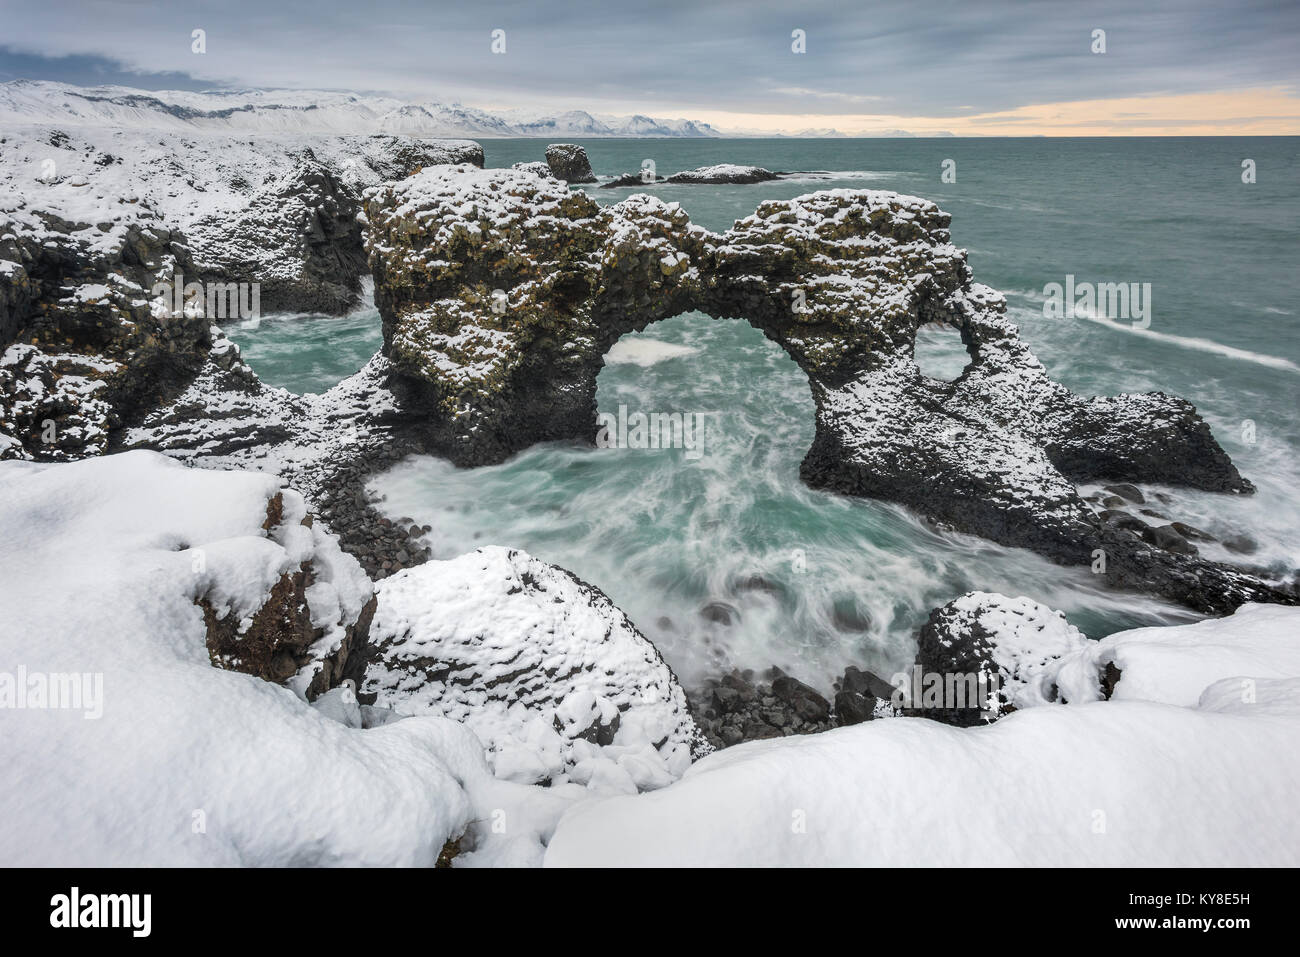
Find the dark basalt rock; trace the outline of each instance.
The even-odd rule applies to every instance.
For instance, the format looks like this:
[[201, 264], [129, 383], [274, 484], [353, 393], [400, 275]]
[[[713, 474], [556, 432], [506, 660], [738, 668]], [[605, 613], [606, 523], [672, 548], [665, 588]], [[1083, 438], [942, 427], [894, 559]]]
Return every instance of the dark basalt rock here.
[[141, 209], [131, 220], [102, 228], [39, 213], [43, 232], [13, 231], [0, 238], [0, 265], [8, 268], [8, 278], [0, 286], [0, 320], [6, 328], [0, 356], [0, 459], [16, 457], [62, 462], [106, 451], [110, 432], [126, 420], [173, 397], [198, 372], [211, 346], [208, 321], [197, 315], [156, 314], [142, 292], [193, 266], [182, 236], [165, 227], [150, 212]]
[[1198, 549], [1176, 531], [1172, 525], [1162, 525], [1149, 528], [1143, 531], [1142, 535], [1145, 540], [1166, 551], [1178, 554], [1192, 555], [1197, 554]]
[[871, 672], [862, 670], [854, 666], [848, 666], [843, 676], [837, 684], [838, 689], [855, 693], [885, 701], [891, 701], [895, 689], [894, 685]]
[[836, 694], [834, 705], [836, 719], [841, 726], [848, 726], [865, 722], [872, 719], [877, 699], [862, 694], [854, 691], [841, 691]]
[[551, 144], [545, 150], [546, 163], [552, 175], [567, 183], [588, 183], [597, 182], [584, 148], [575, 144]]
[[[1252, 491], [1189, 402], [1163, 393], [1081, 398], [1050, 379], [1005, 316], [1005, 298], [974, 280], [964, 252], [951, 244], [949, 216], [925, 200], [876, 191], [833, 191], [765, 203], [722, 235], [693, 226], [680, 207], [641, 193], [603, 209], [587, 196], [525, 171], [443, 166], [368, 193], [367, 243], [396, 391], [409, 411], [421, 419], [426, 448], [466, 466], [497, 462], [539, 441], [596, 439], [596, 379], [609, 348], [624, 334], [693, 309], [717, 318], [744, 318], [785, 349], [808, 376], [816, 407], [816, 433], [800, 473], [811, 487], [899, 502], [944, 526], [1037, 552], [1061, 564], [1089, 564], [1111, 585], [1153, 592], [1206, 612], [1227, 612], [1246, 600], [1296, 602], [1296, 595], [1236, 569], [1154, 548], [1132, 530], [1110, 526], [1079, 497], [1075, 484], [1157, 482], [1223, 492]], [[973, 360], [956, 381], [938, 383], [921, 375], [912, 355], [916, 330], [931, 321], [957, 328]]]
[[829, 720], [831, 708], [827, 700], [814, 689], [799, 680], [787, 675], [781, 675], [772, 681], [772, 693], [791, 708], [803, 721], [810, 723], [821, 723]]
[[1125, 484], [1114, 484], [1105, 486], [1104, 491], [1113, 494], [1136, 504], [1145, 504], [1146, 500], [1140, 489], [1131, 484], [1123, 483]]
[[770, 684], [756, 683], [753, 672], [732, 672], [710, 682], [703, 690], [688, 696], [695, 721], [711, 745], [716, 748], [728, 747], [742, 742], [823, 731], [835, 726], [837, 719], [833, 717], [830, 704], [813, 688], [773, 667], [765, 674]]
[[699, 168], [670, 175], [665, 181], [671, 184], [690, 184], [713, 185], [721, 184], [744, 185], [770, 181], [780, 178], [780, 174], [758, 167], [723, 164], [714, 166]]

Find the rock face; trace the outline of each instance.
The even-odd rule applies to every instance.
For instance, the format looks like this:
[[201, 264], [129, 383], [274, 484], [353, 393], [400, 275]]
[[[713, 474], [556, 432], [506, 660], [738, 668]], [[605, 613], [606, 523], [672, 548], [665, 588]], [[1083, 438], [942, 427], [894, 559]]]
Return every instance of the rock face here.
[[110, 431], [140, 411], [173, 397], [198, 371], [211, 346], [209, 323], [200, 316], [156, 308], [148, 290], [192, 265], [181, 238], [150, 213], [122, 200], [84, 206], [88, 219], [71, 221], [44, 211], [19, 210], [0, 218], [0, 311], [5, 334], [0, 347], [0, 457], [64, 461], [106, 451]]
[[957, 726], [972, 726], [987, 722], [1020, 708], [1065, 701], [1055, 683], [1056, 664], [1088, 647], [1090, 641], [1061, 614], [1026, 598], [1011, 598], [995, 593], [971, 592], [932, 611], [918, 636], [918, 654], [915, 669], [903, 703], [905, 714], [926, 717]]
[[681, 775], [694, 756], [709, 750], [690, 716], [685, 695], [660, 655], [603, 593], [562, 570], [514, 550], [491, 546], [450, 561], [431, 562], [383, 581], [372, 632], [374, 646], [361, 689], [360, 700], [407, 715], [441, 714], [467, 724], [481, 739], [497, 776], [523, 783], [591, 782], [594, 776], [617, 789], [635, 791], [661, 786]]
[[[1005, 298], [974, 280], [964, 252], [951, 244], [948, 216], [928, 201], [887, 192], [836, 190], [765, 203], [722, 235], [694, 226], [679, 206], [642, 194], [605, 208], [528, 171], [441, 166], [366, 193], [367, 245], [397, 394], [424, 418], [423, 437], [429, 448], [463, 465], [495, 463], [536, 442], [563, 439], [594, 442], [596, 378], [608, 349], [624, 334], [694, 309], [716, 318], [744, 318], [781, 346], [807, 374], [816, 406], [816, 435], [800, 471], [810, 486], [900, 502], [944, 525], [1035, 551], [1063, 564], [1092, 564], [1111, 585], [1149, 590], [1205, 611], [1225, 611], [1247, 600], [1295, 602], [1295, 595], [1222, 565], [1158, 549], [1134, 532], [1105, 525], [1076, 491], [1076, 482], [1163, 482], [1222, 492], [1252, 491], [1189, 402], [1161, 393], [1084, 399], [1051, 380], [1005, 317]], [[949, 384], [924, 377], [912, 357], [916, 330], [929, 321], [956, 327], [973, 359], [964, 374]]]
[[567, 183], [589, 183], [597, 181], [584, 148], [574, 144], [551, 144], [546, 149], [546, 162], [552, 174], [557, 178]]
[[[0, 138], [0, 458], [73, 459], [107, 451], [114, 433], [177, 398], [209, 363], [216, 345], [211, 320], [235, 315], [240, 309], [342, 311], [355, 301], [366, 264], [357, 217], [361, 190], [385, 179], [402, 177], [426, 164], [461, 159], [483, 162], [478, 144], [415, 141], [400, 137], [284, 137], [174, 136], [160, 142], [143, 131], [80, 130], [75, 134], [33, 127]], [[159, 284], [193, 284], [201, 291], [179, 307], [174, 295], [153, 292]], [[272, 443], [278, 435], [273, 428], [259, 440]], [[223, 363], [232, 366], [227, 343]]]
[[376, 602], [371, 586], [355, 560], [342, 554], [332, 536], [317, 527], [299, 495], [280, 491], [269, 500], [263, 528], [268, 538], [284, 547], [291, 564], [271, 586], [262, 605], [250, 614], [238, 615], [231, 606], [218, 579], [194, 599], [203, 613], [209, 657], [215, 666], [287, 685], [311, 701], [348, 678], [360, 677]]
[[[367, 273], [358, 214], [362, 191], [388, 179], [400, 179], [428, 165], [450, 162], [483, 163], [482, 147], [470, 141], [430, 141], [390, 135], [350, 136], [214, 133], [82, 128], [68, 132], [48, 127], [22, 127], [0, 139], [0, 212], [21, 218], [29, 210], [43, 210], [75, 223], [99, 223], [87, 212], [120, 203], [144, 210], [189, 246], [192, 262], [186, 280], [258, 284], [261, 310], [342, 313], [357, 304], [360, 277]], [[0, 333], [6, 324], [7, 305], [0, 300]]]

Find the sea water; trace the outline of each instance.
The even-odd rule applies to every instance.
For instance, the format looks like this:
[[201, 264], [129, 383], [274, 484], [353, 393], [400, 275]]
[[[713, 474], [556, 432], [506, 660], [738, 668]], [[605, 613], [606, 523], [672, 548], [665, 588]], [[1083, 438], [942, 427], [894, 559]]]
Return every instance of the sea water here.
[[[428, 523], [434, 557], [446, 559], [486, 543], [521, 547], [602, 588], [652, 639], [688, 686], [725, 669], [778, 666], [823, 688], [850, 663], [888, 674], [912, 661], [915, 632], [930, 609], [972, 588], [1024, 595], [1061, 610], [1089, 635], [1194, 618], [1187, 610], [1150, 597], [1103, 589], [1086, 568], [1060, 568], [1028, 552], [934, 529], [901, 506], [814, 492], [800, 483], [797, 468], [813, 437], [813, 406], [807, 379], [788, 356], [744, 321], [717, 321], [692, 313], [663, 321], [616, 344], [597, 383], [601, 412], [708, 413], [704, 455], [688, 456], [686, 449], [591, 448], [559, 443], [535, 447], [498, 466], [463, 471], [431, 456], [411, 459], [372, 482], [390, 515]], [[650, 158], [661, 175], [722, 161], [809, 172], [791, 179], [744, 186], [644, 186], [644, 190], [680, 203], [698, 225], [722, 231], [766, 199], [788, 198], [822, 188], [880, 188], [927, 197], [952, 214], [953, 242], [966, 248], [977, 280], [1006, 292], [1013, 320], [1052, 376], [1082, 395], [1163, 390], [1191, 399], [1258, 493], [1244, 498], [1151, 487], [1169, 498], [1162, 512], [1221, 536], [1245, 531], [1258, 545], [1249, 557], [1206, 546], [1202, 553], [1287, 573], [1300, 565], [1300, 515], [1294, 497], [1300, 474], [1300, 331], [1300, 231], [1300, 137], [1176, 139], [878, 139], [580, 140], [601, 178], [637, 170]], [[264, 381], [297, 391], [323, 391], [361, 366], [381, 343], [379, 316], [370, 304], [348, 317], [271, 317], [230, 331]], [[1094, 311], [1046, 319], [1050, 285], [1069, 277], [1078, 283], [1150, 284], [1146, 322], [1110, 319]], [[969, 361], [955, 332], [925, 328], [917, 339], [918, 360], [926, 374], [951, 380]], [[489, 167], [541, 159], [547, 140], [482, 140]], [[616, 202], [633, 191], [583, 187], [601, 203]], [[1255, 160], [1257, 182], [1242, 183], [1242, 160]]]

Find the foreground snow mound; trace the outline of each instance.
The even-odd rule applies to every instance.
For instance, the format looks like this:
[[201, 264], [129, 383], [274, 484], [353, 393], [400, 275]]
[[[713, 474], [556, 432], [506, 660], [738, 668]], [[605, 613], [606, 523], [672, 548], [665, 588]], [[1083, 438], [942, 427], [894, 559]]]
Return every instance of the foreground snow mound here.
[[[1293, 608], [1247, 609], [1230, 618], [1179, 628], [1143, 629], [1113, 643], [1132, 652], [1131, 667], [1158, 646], [1166, 664], [1193, 661], [1197, 678], [1179, 683], [1185, 689], [1204, 680], [1191, 707], [1133, 699], [1027, 708], [984, 728], [958, 729], [920, 718], [875, 721], [814, 736], [750, 743], [712, 755], [694, 765], [679, 783], [654, 793], [578, 805], [563, 818], [546, 854], [547, 866], [575, 865], [1286, 866], [1300, 865], [1300, 822], [1284, 812], [1300, 783], [1300, 662], [1276, 653], [1266, 659], [1249, 650], [1294, 641], [1300, 612]], [[1268, 676], [1243, 685], [1242, 665], [1266, 665]], [[1166, 643], [1135, 634], [1168, 632]], [[1220, 649], [1239, 644], [1240, 655], [1220, 655]]]
[[[0, 761], [7, 783], [0, 791], [0, 841], [6, 863], [17, 865], [191, 865], [432, 864], [445, 842], [506, 801], [482, 759], [482, 748], [469, 732], [441, 719], [408, 719], [361, 731], [331, 720], [293, 691], [256, 677], [211, 666], [205, 615], [240, 626], [255, 619], [278, 583], [307, 561], [315, 579], [305, 591], [306, 611], [324, 634], [312, 654], [323, 653], [369, 597], [369, 583], [323, 531], [301, 524], [301, 499], [265, 474], [191, 470], [154, 453], [134, 452], [65, 464], [0, 462], [0, 722]], [[293, 680], [306, 685], [316, 670], [310, 665]], [[494, 803], [477, 808], [470, 792]], [[269, 521], [277, 501], [280, 523]]]
[[489, 760], [499, 777], [523, 783], [569, 781], [599, 789], [632, 793], [668, 784], [683, 773], [702, 742], [677, 679], [652, 645], [601, 591], [519, 550], [491, 546], [449, 561], [431, 562], [395, 575], [379, 584], [379, 603], [371, 633], [377, 656], [367, 668], [362, 694], [376, 694], [375, 704], [405, 714], [441, 714], [469, 725], [489, 750]]
[[1239, 693], [1249, 698], [1258, 679], [1285, 679], [1300, 675], [1300, 611], [1291, 607], [1253, 603], [1244, 605], [1228, 619], [1213, 619], [1187, 625], [1141, 628], [1117, 633], [1099, 641], [1086, 643], [1076, 654], [1066, 656], [1052, 666], [1051, 679], [1069, 702], [1093, 701], [1106, 695], [1101, 679], [1110, 665], [1119, 672], [1110, 697], [1118, 700], [1139, 699], [1189, 707], [1197, 705], [1212, 684], [1226, 678], [1236, 678]]

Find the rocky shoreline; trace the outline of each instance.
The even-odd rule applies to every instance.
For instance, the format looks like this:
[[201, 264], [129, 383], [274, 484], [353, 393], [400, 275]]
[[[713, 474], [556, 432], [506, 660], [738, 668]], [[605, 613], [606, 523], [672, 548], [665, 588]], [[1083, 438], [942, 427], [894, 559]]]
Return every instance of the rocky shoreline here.
[[[611, 345], [624, 333], [687, 310], [747, 318], [783, 347], [809, 376], [817, 406], [817, 433], [801, 472], [811, 486], [902, 502], [942, 525], [1031, 549], [1066, 565], [1107, 557], [1106, 582], [1162, 595], [1206, 613], [1224, 613], [1249, 600], [1296, 604], [1295, 586], [1198, 556], [1205, 534], [1149, 506], [1137, 482], [1163, 482], [1239, 494], [1252, 491], [1189, 403], [1163, 394], [1083, 399], [1052, 382], [1004, 317], [1004, 299], [974, 281], [963, 253], [950, 244], [948, 216], [924, 200], [875, 191], [838, 192], [765, 203], [723, 235], [692, 225], [680, 207], [641, 194], [605, 209], [552, 174], [556, 169], [579, 182], [591, 169], [580, 149], [559, 143], [542, 162], [500, 171], [449, 162], [406, 174], [429, 158], [459, 159], [392, 139], [351, 145], [386, 181], [367, 190], [358, 232], [315, 228], [326, 218], [357, 220], [340, 205], [347, 166], [321, 172], [308, 157], [278, 193], [257, 193], [245, 206], [267, 253], [301, 264], [315, 257], [283, 230], [317, 232], [335, 268], [362, 232], [384, 328], [384, 349], [365, 369], [321, 396], [297, 396], [262, 384], [221, 330], [199, 315], [158, 313], [140, 295], [156, 281], [187, 270], [205, 274], [187, 235], [168, 227], [155, 210], [108, 195], [100, 228], [24, 208], [0, 239], [0, 261], [7, 263], [0, 321], [10, 339], [0, 367], [0, 457], [58, 461], [129, 449], [153, 449], [200, 468], [253, 468], [284, 476], [374, 583], [427, 564], [426, 526], [384, 515], [366, 490], [370, 477], [412, 454], [437, 453], [467, 467], [498, 461], [540, 440], [593, 440], [595, 378]], [[688, 695], [690, 713], [712, 747], [825, 730], [894, 714], [890, 682], [850, 666], [828, 696], [781, 671], [724, 674]], [[946, 385], [920, 376], [910, 355], [916, 328], [935, 320], [957, 327], [976, 361], [958, 381]], [[273, 217], [267, 209], [302, 202], [313, 211], [307, 222]], [[987, 650], [945, 669], [992, 669]], [[358, 672], [355, 664], [332, 669], [330, 687]], [[1091, 480], [1110, 483], [1085, 499], [1076, 487]], [[1248, 554], [1244, 539], [1222, 545]], [[52, 419], [56, 442], [41, 436]], [[375, 148], [392, 162], [375, 165]]]

